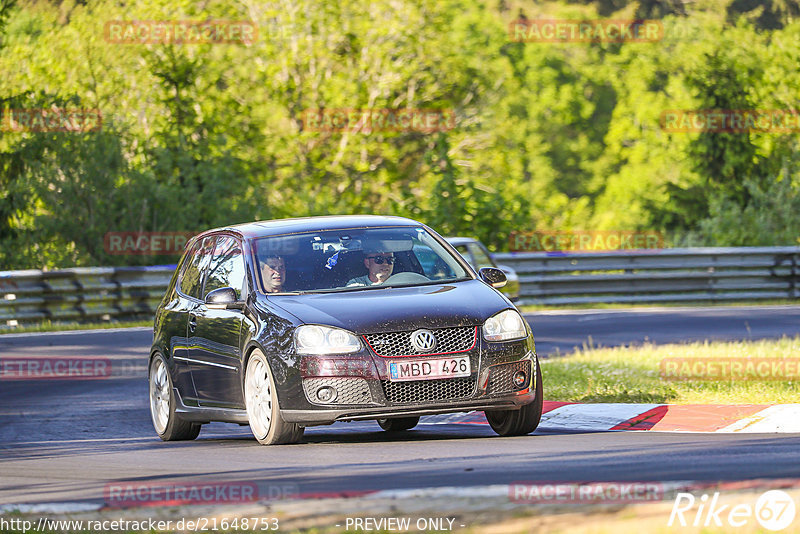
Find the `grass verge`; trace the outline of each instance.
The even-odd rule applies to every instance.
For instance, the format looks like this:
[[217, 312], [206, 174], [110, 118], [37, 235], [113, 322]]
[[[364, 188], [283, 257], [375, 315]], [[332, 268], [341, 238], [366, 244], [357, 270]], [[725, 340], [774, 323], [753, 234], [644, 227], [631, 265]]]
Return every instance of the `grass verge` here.
[[732, 360], [769, 358], [794, 360], [800, 356], [800, 337], [784, 338], [777, 340], [743, 341], [658, 345], [648, 344], [638, 347], [621, 347], [597, 349], [585, 348], [569, 356], [541, 360], [546, 399], [555, 401], [696, 404], [756, 404], [795, 403], [800, 396], [800, 384], [795, 373], [794, 379], [755, 379], [750, 376], [740, 376], [736, 379], [698, 380], [671, 380], [662, 376], [661, 363], [663, 359], [713, 359], [721, 364]]
[[79, 330], [87, 330], [110, 329], [120, 328], [153, 326], [153, 319], [133, 321], [86, 323], [71, 322], [67, 323], [55, 323], [47, 321], [28, 325], [23, 325], [15, 327], [0, 328], [0, 335], [9, 334], [39, 332], [49, 332]]

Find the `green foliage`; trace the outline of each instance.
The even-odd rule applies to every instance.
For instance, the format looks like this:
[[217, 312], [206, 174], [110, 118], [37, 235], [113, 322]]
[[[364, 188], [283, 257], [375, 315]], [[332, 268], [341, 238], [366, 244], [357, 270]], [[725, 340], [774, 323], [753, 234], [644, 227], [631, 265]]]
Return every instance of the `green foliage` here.
[[768, 181], [765, 186], [747, 180], [744, 185], [747, 189], [750, 200], [744, 207], [731, 198], [717, 198], [712, 201], [710, 217], [702, 221], [696, 231], [686, 238], [706, 243], [720, 243], [731, 246], [745, 246], [800, 245], [800, 174], [797, 168], [790, 169], [786, 166], [776, 179]]

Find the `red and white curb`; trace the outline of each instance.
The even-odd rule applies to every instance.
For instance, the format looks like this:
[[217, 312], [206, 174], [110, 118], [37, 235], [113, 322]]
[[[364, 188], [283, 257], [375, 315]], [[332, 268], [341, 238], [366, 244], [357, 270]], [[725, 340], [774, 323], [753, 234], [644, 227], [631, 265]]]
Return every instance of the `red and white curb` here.
[[[747, 433], [800, 433], [800, 404], [764, 405], [685, 405], [605, 403], [588, 404], [545, 401], [539, 429], [550, 431], [569, 431], [592, 432], [617, 430], [644, 431]], [[424, 417], [419, 424], [488, 424], [482, 412], [472, 412], [465, 414], [450, 414]]]

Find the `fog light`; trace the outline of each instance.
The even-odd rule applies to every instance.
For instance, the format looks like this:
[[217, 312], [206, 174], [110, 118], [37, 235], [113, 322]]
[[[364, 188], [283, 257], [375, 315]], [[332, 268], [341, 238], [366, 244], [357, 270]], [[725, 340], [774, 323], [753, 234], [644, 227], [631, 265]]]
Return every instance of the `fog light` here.
[[333, 387], [329, 386], [323, 386], [318, 389], [316, 393], [318, 400], [324, 403], [328, 403], [334, 401], [337, 395], [336, 391]]
[[524, 386], [527, 381], [527, 377], [525, 371], [517, 371], [513, 376], [513, 383], [516, 388], [520, 388]]

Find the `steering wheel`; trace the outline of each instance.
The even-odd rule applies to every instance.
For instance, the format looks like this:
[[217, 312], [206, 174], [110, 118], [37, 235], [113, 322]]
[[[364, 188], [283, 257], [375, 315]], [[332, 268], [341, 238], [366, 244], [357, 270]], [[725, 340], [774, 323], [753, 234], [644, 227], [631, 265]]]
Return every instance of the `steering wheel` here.
[[387, 279], [384, 284], [402, 283], [406, 283], [425, 282], [430, 281], [430, 279], [422, 274], [411, 272], [402, 272], [400, 273], [394, 274]]

